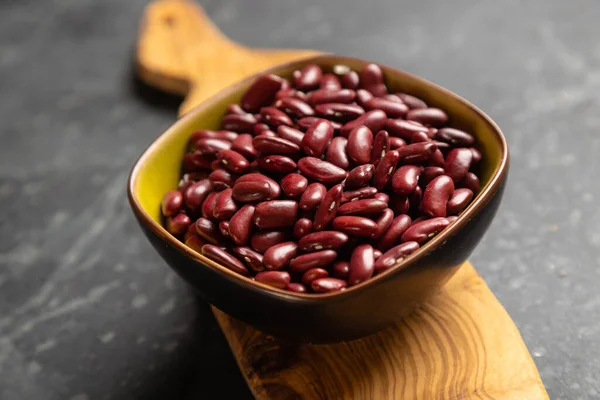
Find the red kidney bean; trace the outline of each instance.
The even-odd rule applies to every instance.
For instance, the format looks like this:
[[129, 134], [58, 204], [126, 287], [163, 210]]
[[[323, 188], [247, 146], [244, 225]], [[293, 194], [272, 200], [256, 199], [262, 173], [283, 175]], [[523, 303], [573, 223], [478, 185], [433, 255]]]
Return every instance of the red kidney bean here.
[[480, 187], [480, 183], [479, 179], [474, 173], [470, 172], [468, 172], [464, 177], [457, 185], [457, 187], [463, 188], [467, 188], [476, 193], [479, 191]]
[[447, 203], [454, 191], [454, 184], [451, 178], [446, 175], [441, 175], [431, 181], [427, 186], [423, 194], [422, 207], [423, 205], [423, 212], [428, 215], [434, 217], [445, 217], [447, 214]]
[[263, 264], [266, 269], [271, 270], [280, 270], [286, 266], [296, 256], [297, 252], [298, 245], [294, 242], [284, 242], [275, 245], [266, 250], [263, 257]]
[[255, 207], [254, 220], [255, 225], [262, 229], [268, 229], [286, 227], [292, 227], [296, 221], [298, 212], [298, 202], [291, 200], [272, 200], [260, 203]]
[[267, 230], [254, 233], [251, 238], [251, 245], [253, 249], [260, 253], [264, 253], [265, 251], [271, 247], [289, 240], [289, 236], [288, 232], [280, 230]]
[[299, 250], [303, 252], [312, 252], [330, 249], [336, 250], [342, 247], [348, 240], [348, 236], [342, 232], [336, 231], [321, 231], [310, 233], [302, 237], [298, 242]]
[[317, 157], [321, 157], [334, 136], [334, 129], [330, 121], [321, 119], [316, 121], [315, 121], [307, 131], [302, 140], [300, 146], [306, 155]]
[[334, 218], [332, 224], [333, 229], [348, 233], [355, 236], [369, 237], [377, 233], [377, 224], [372, 220], [368, 218], [357, 216], [339, 216]]
[[204, 218], [200, 218], [195, 222], [196, 232], [197, 234], [210, 243], [215, 244], [219, 244], [222, 239], [222, 235], [221, 235], [217, 225], [212, 221], [208, 219]]
[[255, 251], [248, 247], [244, 246], [234, 247], [232, 250], [235, 255], [240, 259], [245, 262], [246, 265], [256, 272], [264, 271], [263, 259], [263, 255]]
[[326, 160], [331, 163], [341, 168], [346, 169], [349, 167], [349, 162], [346, 149], [348, 141], [345, 137], [338, 136], [333, 139], [327, 148], [326, 155]]
[[342, 290], [347, 287], [347, 282], [341, 279], [333, 278], [327, 277], [329, 278], [324, 278], [316, 279], [311, 283], [311, 287], [314, 292], [319, 293], [327, 293], [334, 292]]
[[395, 171], [397, 164], [400, 159], [400, 155], [399, 151], [403, 149], [403, 148], [397, 150], [389, 151], [383, 156], [376, 168], [372, 181], [374, 187], [378, 190], [382, 190], [385, 186]]
[[232, 188], [227, 188], [218, 194], [215, 205], [213, 211], [213, 215], [216, 219], [223, 220], [228, 220], [238, 211], [238, 207], [234, 200], [232, 196]]
[[415, 121], [427, 126], [438, 127], [442, 126], [448, 122], [448, 116], [444, 111], [437, 108], [427, 108], [423, 109], [413, 109], [409, 111], [406, 115], [406, 119], [411, 121]]
[[431, 154], [429, 158], [429, 162], [430, 166], [444, 167], [445, 163], [445, 158], [441, 150], [438, 148]]
[[[186, 153], [183, 158], [182, 165], [182, 171], [185, 173], [191, 173], [199, 170], [203, 168], [198, 166], [197, 166], [194, 159], [193, 153]], [[207, 166], [210, 167], [210, 165]]]
[[365, 126], [358, 126], [350, 132], [348, 137], [347, 152], [350, 159], [358, 165], [370, 163], [373, 140], [373, 135], [370, 129]]
[[188, 239], [193, 236], [197, 236], [196, 233], [195, 225], [194, 223], [190, 223], [187, 228], [185, 234], [184, 232], [183, 241], [186, 242], [187, 242]]
[[315, 113], [313, 109], [310, 105], [303, 101], [299, 99], [292, 97], [285, 97], [274, 102], [274, 106], [288, 114], [296, 118], [301, 118], [314, 115]]
[[234, 114], [230, 114], [225, 116], [222, 121], [222, 126], [223, 130], [236, 132], [239, 133], [252, 132], [254, 126], [258, 121], [255, 115], [249, 113], [242, 115]]
[[251, 205], [244, 205], [241, 209], [234, 214], [230, 221], [228, 229], [229, 235], [235, 244], [240, 246], [246, 244], [250, 239], [252, 232], [252, 222], [255, 210], [255, 207]]
[[430, 217], [428, 216], [423, 216], [419, 217], [414, 220], [413, 221], [411, 225], [412, 226], [426, 220], [430, 219]]
[[367, 243], [356, 247], [353, 251], [350, 260], [348, 278], [348, 284], [351, 286], [358, 284], [367, 280], [373, 275], [374, 269], [374, 260], [373, 247]]
[[161, 205], [161, 208], [163, 216], [167, 217], [175, 215], [179, 211], [183, 204], [183, 197], [182, 193], [176, 190], [169, 190], [163, 197]]
[[245, 276], [249, 275], [249, 272], [242, 262], [216, 245], [207, 244], [202, 247], [202, 254], [206, 257], [218, 263], [235, 272]]
[[221, 221], [218, 226], [219, 228], [220, 233], [225, 237], [230, 237], [229, 230], [229, 221]]
[[297, 221], [296, 222], [293, 229], [293, 235], [296, 240], [300, 240], [303, 237], [311, 233], [312, 231], [312, 225], [313, 225], [312, 221], [308, 218], [302, 218]]
[[281, 187], [285, 195], [289, 197], [296, 197], [301, 196], [306, 189], [308, 185], [308, 180], [303, 176], [296, 173], [292, 173], [287, 175], [282, 179], [281, 183]]
[[403, 101], [395, 94], [388, 94], [384, 96], [381, 98], [388, 100], [398, 103], [403, 103]]
[[396, 196], [391, 199], [389, 203], [389, 207], [397, 214], [407, 214], [410, 208], [410, 202], [407, 196]]
[[349, 189], [354, 189], [366, 186], [369, 182], [374, 174], [375, 168], [372, 164], [363, 164], [351, 170], [347, 177], [345, 182], [345, 186]]
[[174, 236], [178, 236], [184, 234], [191, 222], [190, 218], [185, 214], [178, 214], [172, 217], [167, 217], [165, 220], [166, 230]]
[[264, 154], [287, 155], [297, 155], [300, 151], [300, 147], [296, 144], [288, 140], [278, 137], [270, 137], [262, 135], [254, 137], [253, 142], [254, 147], [260, 152]]
[[348, 89], [332, 90], [328, 90], [320, 89], [310, 93], [309, 98], [310, 103], [314, 106], [321, 104], [334, 103], [345, 104], [349, 104], [353, 102], [357, 94], [352, 90]]
[[302, 273], [310, 269], [323, 267], [333, 263], [337, 257], [336, 251], [332, 250], [324, 250], [316, 252], [301, 255], [296, 257], [290, 261], [289, 266], [290, 271]]
[[321, 116], [325, 118], [331, 119], [337, 121], [343, 122], [355, 119], [364, 114], [365, 110], [361, 106], [353, 104], [335, 103], [326, 103], [324, 104], [320, 104], [315, 107], [316, 114]]
[[253, 139], [253, 136], [249, 134], [240, 134], [233, 142], [231, 146], [232, 150], [236, 151], [248, 159], [253, 159], [257, 157], [258, 151], [254, 147], [252, 143]]
[[190, 211], [194, 212], [198, 211], [206, 198], [213, 188], [211, 183], [207, 178], [202, 180], [194, 183], [187, 188], [183, 194], [183, 201], [186, 206]]
[[429, 158], [437, 148], [435, 143], [430, 142], [426, 143], [416, 143], [404, 146], [397, 150], [401, 159], [406, 163], [415, 163], [420, 162], [427, 161]]
[[378, 65], [372, 63], [365, 66], [359, 73], [360, 87], [367, 90], [377, 97], [380, 97], [387, 94], [387, 89], [384, 83], [383, 73], [381, 69]]
[[389, 146], [389, 150], [396, 150], [402, 147], [406, 146], [406, 142], [401, 138], [397, 137], [389, 137], [389, 142], [388, 140]]
[[271, 130], [262, 130], [259, 135], [265, 137], [278, 137], [277, 133]]
[[386, 129], [392, 137], [393, 136], [400, 137], [406, 141], [410, 141], [415, 132], [422, 132], [427, 133], [428, 129], [427, 127], [417, 122], [398, 119], [388, 119], [386, 123]]
[[275, 288], [284, 289], [287, 287], [290, 282], [291, 278], [289, 273], [284, 271], [265, 271], [261, 272], [258, 272], [255, 277], [256, 281], [260, 282]]
[[347, 278], [349, 271], [349, 262], [347, 261], [335, 261], [333, 265], [333, 274], [336, 278], [345, 279]]
[[236, 183], [237, 176], [233, 175], [228, 171], [224, 169], [217, 169], [210, 173], [208, 177], [212, 185], [215, 190], [221, 190], [226, 188], [231, 187]]
[[482, 156], [481, 152], [477, 149], [473, 147], [470, 148], [470, 149], [472, 153], [472, 163], [475, 164], [480, 162], [482, 158]]
[[375, 136], [373, 142], [371, 154], [371, 164], [377, 165], [381, 159], [385, 154], [389, 148], [389, 136], [388, 132], [383, 130], [378, 132]]
[[377, 226], [377, 230], [372, 237], [373, 239], [377, 239], [381, 237], [389, 228], [394, 218], [394, 213], [392, 209], [386, 207], [375, 222]]
[[420, 177], [420, 181], [419, 181], [424, 187], [435, 178], [439, 176], [444, 174], [444, 169], [440, 167], [430, 166], [429, 166], [425, 168], [424, 169]]
[[341, 89], [341, 84], [339, 80], [336, 75], [330, 74], [324, 74], [320, 82], [320, 89], [323, 90], [327, 90], [336, 91]]
[[262, 174], [258, 173], [250, 173], [242, 176], [237, 179], [236, 183], [248, 182], [257, 181], [262, 182], [266, 182], [270, 187], [270, 193], [267, 199], [268, 200], [276, 199], [280, 196], [281, 190], [278, 184], [272, 179]]
[[380, 110], [373, 110], [367, 112], [361, 116], [354, 120], [349, 122], [342, 126], [340, 130], [340, 134], [347, 138], [351, 131], [358, 126], [363, 125], [370, 129], [372, 132], [382, 130], [386, 124], [387, 118], [386, 114]]
[[277, 128], [277, 134], [282, 138], [296, 144], [300, 146], [300, 145], [305, 134], [302, 132], [294, 128], [282, 125]]
[[409, 215], [404, 214], [398, 216], [394, 218], [389, 227], [379, 239], [376, 244], [377, 248], [383, 251], [387, 251], [388, 250], [399, 243], [401, 238], [404, 233], [411, 225], [412, 221]]
[[369, 91], [362, 89], [360, 89], [356, 91], [356, 102], [361, 106], [364, 108], [365, 104], [370, 100], [374, 98], [373, 93], [372, 95]]
[[344, 88], [351, 89], [355, 90], [354, 89], [358, 88], [360, 81], [360, 79], [358, 73], [354, 71], [350, 71], [341, 76], [341, 83]]
[[299, 202], [299, 206], [301, 210], [308, 211], [315, 210], [319, 205], [322, 201], [327, 191], [326, 187], [320, 183], [311, 183], [306, 189], [302, 195]]
[[390, 197], [385, 193], [380, 192], [375, 194], [374, 198], [380, 201], [382, 201], [386, 203], [386, 204], [389, 203]]
[[248, 89], [243, 95], [240, 103], [243, 109], [248, 112], [257, 112], [262, 107], [272, 103], [275, 98], [276, 93], [284, 87], [284, 79], [272, 74], [267, 74], [259, 77]]
[[253, 131], [255, 135], [259, 135], [263, 134], [263, 133], [267, 135], [272, 136], [270, 133], [272, 132], [267, 124], [262, 123], [258, 123], [254, 125], [253, 130]]
[[411, 143], [414, 143], [427, 142], [431, 141], [427, 133], [423, 132], [416, 132], [412, 135], [411, 139]]
[[193, 153], [184, 155], [184, 170], [188, 172], [197, 171], [201, 169], [211, 169], [211, 160], [210, 156], [204, 156], [199, 152], [197, 151]]
[[[297, 122], [298, 128], [305, 131], [310, 128], [310, 126], [316, 122], [316, 121], [324, 119], [325, 118], [317, 117], [306, 117], [299, 119]], [[336, 122], [332, 122], [331, 120], [332, 125], [336, 130], [335, 124], [336, 124], [340, 125]]]
[[341, 201], [343, 187], [342, 183], [334, 186], [326, 193], [316, 211], [313, 223], [313, 231], [320, 231], [324, 229], [335, 216]]
[[366, 102], [364, 106], [365, 110], [373, 110], [380, 109], [386, 113], [387, 117], [392, 118], [399, 118], [404, 116], [408, 112], [409, 108], [403, 103], [383, 98], [374, 98]]
[[316, 88], [319, 84], [323, 76], [321, 68], [315, 64], [311, 64], [306, 66], [300, 70], [293, 71], [293, 81], [296, 88], [304, 91]]
[[292, 282], [291, 284], [290, 282], [286, 288], [286, 290], [297, 293], [306, 293], [307, 291], [306, 287], [302, 284], [298, 283], [294, 283]]
[[290, 97], [296, 98], [306, 102], [307, 98], [307, 94], [303, 92], [295, 89], [289, 88], [281, 90], [275, 95], [276, 100], [279, 100], [283, 98]]
[[423, 171], [423, 168], [421, 166], [411, 165], [404, 165], [397, 169], [392, 178], [392, 187], [395, 193], [403, 196], [407, 196], [413, 193], [418, 185], [420, 175]]
[[203, 203], [201, 208], [202, 216], [205, 218], [210, 219], [214, 218], [213, 215], [213, 211], [216, 204], [216, 201], [218, 193], [217, 192], [213, 192], [208, 195]]
[[215, 171], [219, 169], [223, 169], [224, 167], [224, 165], [219, 161], [221, 160], [213, 160], [210, 167], [212, 171]]
[[387, 208], [387, 203], [381, 201], [376, 199], [363, 199], [346, 203], [340, 206], [337, 212], [338, 215], [363, 215], [376, 214], [380, 213]]
[[232, 172], [237, 173], [242, 173], [246, 172], [250, 168], [250, 164], [246, 158], [239, 153], [233, 150], [223, 150], [219, 152], [218, 151], [217, 156], [218, 160], [228, 169]]
[[452, 178], [455, 182], [459, 182], [464, 178], [470, 167], [472, 162], [472, 153], [470, 149], [466, 148], [455, 148], [450, 151], [446, 157], [444, 168], [446, 174]]
[[[191, 234], [187, 239], [184, 238], [186, 246], [199, 253], [201, 253], [201, 249], [206, 243], [204, 240], [195, 234]], [[195, 233], [195, 228], [193, 224], [190, 225], [194, 230]]]
[[254, 202], [263, 201], [268, 199], [270, 195], [270, 187], [268, 183], [263, 181], [245, 181], [243, 182], [237, 182], [233, 187], [232, 195], [234, 199], [240, 202]]
[[194, 145], [198, 140], [203, 139], [215, 139], [226, 140], [232, 142], [237, 138], [238, 134], [235, 132], [225, 130], [219, 131], [204, 130], [194, 131], [191, 135], [189, 142]]
[[373, 187], [364, 187], [362, 188], [343, 192], [341, 202], [342, 204], [345, 203], [358, 200], [358, 199], [369, 198], [374, 197], [377, 193], [377, 189]]
[[402, 242], [415, 241], [421, 245], [428, 241], [449, 225], [449, 221], [443, 217], [434, 218], [425, 220], [413, 225], [405, 231], [401, 238]]
[[426, 103], [422, 100], [416, 97], [403, 93], [396, 93], [397, 96], [411, 109], [419, 109], [426, 108], [428, 107]]
[[381, 258], [382, 252], [380, 250], [376, 249], [374, 249], [374, 258], [376, 262], [380, 256]]
[[445, 218], [450, 222], [448, 223], [452, 223], [458, 219], [458, 216], [454, 215], [453, 216], [449, 216]]
[[226, 140], [216, 139], [201, 139], [196, 142], [195, 146], [196, 150], [199, 154], [206, 155], [211, 155], [218, 152], [218, 151], [223, 150], [230, 149], [232, 146], [232, 142]]
[[329, 275], [328, 271], [322, 268], [315, 268], [307, 270], [303, 275], [301, 280], [304, 284], [309, 285], [316, 279], [325, 278], [329, 276]]
[[183, 192], [192, 184], [197, 181], [207, 178], [209, 174], [205, 171], [200, 171], [202, 172], [184, 173], [178, 184], [178, 189], [182, 192]]
[[412, 194], [408, 197], [410, 208], [413, 212], [418, 212], [423, 209], [421, 209], [421, 204], [423, 193], [423, 191], [420, 186], [417, 186]]
[[390, 249], [383, 254], [375, 263], [374, 269], [376, 274], [381, 273], [389, 269], [402, 261], [408, 256], [414, 252], [420, 247], [418, 243], [414, 241], [409, 241], [402, 244], [396, 246]]
[[296, 163], [290, 158], [285, 156], [275, 155], [268, 155], [257, 159], [258, 166], [262, 170], [274, 173], [283, 174], [292, 173], [290, 172], [296, 171], [297, 167]]
[[275, 107], [263, 107], [260, 111], [264, 122], [270, 126], [277, 127], [281, 125], [285, 125], [292, 126], [293, 122], [289, 116], [284, 112]]
[[347, 172], [333, 164], [314, 157], [304, 157], [299, 160], [297, 166], [304, 175], [313, 180], [326, 184], [335, 184], [340, 182], [346, 178]]
[[458, 214], [463, 211], [470, 202], [473, 197], [473, 191], [467, 188], [459, 188], [454, 191], [447, 204], [447, 214], [450, 215]]
[[437, 131], [435, 137], [438, 140], [449, 143], [455, 146], [462, 147], [467, 147], [472, 146], [475, 140], [473, 136], [461, 130], [453, 128], [445, 127]]

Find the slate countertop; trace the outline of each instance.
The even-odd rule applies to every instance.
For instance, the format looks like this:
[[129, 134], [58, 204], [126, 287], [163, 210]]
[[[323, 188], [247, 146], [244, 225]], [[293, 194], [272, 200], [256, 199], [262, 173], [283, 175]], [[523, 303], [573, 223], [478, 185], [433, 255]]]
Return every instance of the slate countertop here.
[[[136, 83], [131, 74], [131, 56], [139, 19], [146, 1], [44, 0], [0, 1], [0, 399], [43, 400], [248, 398], [249, 393], [209, 310], [153, 251], [135, 222], [126, 200], [126, 177], [138, 154], [175, 119], [177, 100], [157, 95]], [[374, 60], [418, 74], [462, 95], [490, 114], [507, 135], [512, 157], [511, 172], [504, 203], [490, 230], [471, 259], [518, 325], [552, 399], [596, 399], [600, 397], [600, 252], [599, 171], [600, 134], [600, 25], [596, 22], [600, 5], [594, 0], [469, 1], [367, 2], [337, 0], [300, 2], [212, 0], [203, 3], [210, 16], [230, 37], [250, 46], [312, 48]]]

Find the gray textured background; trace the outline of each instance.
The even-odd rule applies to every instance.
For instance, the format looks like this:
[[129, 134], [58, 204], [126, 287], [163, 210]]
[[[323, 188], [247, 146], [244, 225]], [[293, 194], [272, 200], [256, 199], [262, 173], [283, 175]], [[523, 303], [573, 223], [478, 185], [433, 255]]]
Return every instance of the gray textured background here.
[[[216, 398], [246, 398], [249, 394], [208, 309], [165, 265], [143, 237], [126, 202], [125, 185], [129, 169], [142, 150], [175, 119], [176, 100], [154, 96], [132, 81], [129, 62], [144, 0], [2, 0], [0, 4], [0, 394], [1, 400]], [[600, 3], [593, 0], [378, 1], [373, 5], [357, 1], [204, 1], [208, 13], [229, 36], [250, 46], [315, 48], [370, 59], [421, 75], [466, 97], [491, 115], [506, 133], [512, 152], [512, 169], [503, 207], [472, 260], [520, 328], [552, 399], [596, 399], [600, 397], [600, 295], [600, 214], [597, 210], [600, 112]]]

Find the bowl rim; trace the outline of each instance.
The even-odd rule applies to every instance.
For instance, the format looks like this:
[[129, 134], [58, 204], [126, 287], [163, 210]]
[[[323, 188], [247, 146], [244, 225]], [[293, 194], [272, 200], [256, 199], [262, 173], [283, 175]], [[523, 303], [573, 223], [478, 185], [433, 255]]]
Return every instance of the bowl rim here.
[[261, 292], [265, 295], [283, 300], [307, 303], [318, 303], [334, 300], [340, 300], [367, 290], [371, 286], [385, 279], [390, 275], [396, 274], [414, 264], [440, 246], [457, 231], [461, 229], [482, 210], [498, 191], [507, 176], [509, 161], [509, 151], [506, 140], [500, 128], [486, 113], [459, 95], [439, 85], [406, 71], [379, 63], [376, 64], [389, 72], [406, 76], [423, 86], [428, 86], [472, 109], [494, 134], [494, 140], [500, 149], [500, 162], [496, 165], [489, 182], [484, 186], [474, 199], [455, 221], [413, 253], [394, 266], [362, 283], [337, 292], [323, 293], [298, 293], [272, 287], [239, 274], [191, 249], [171, 234], [160, 224], [154, 221], [137, 200], [135, 193], [136, 182], [140, 172], [151, 154], [159, 149], [166, 138], [177, 134], [180, 130], [180, 126], [193, 119], [203, 108], [235, 93], [245, 84], [261, 75], [271, 73], [277, 74], [279, 70], [298, 64], [314, 62], [318, 65], [321, 60], [348, 61], [362, 63], [370, 63], [374, 62], [354, 57], [350, 57], [329, 53], [324, 53], [318, 55], [281, 63], [260, 71], [225, 88], [196, 106], [185, 114], [179, 117], [145, 149], [134, 164], [128, 177], [127, 192], [130, 205], [137, 218], [153, 233], [173, 248], [187, 257], [207, 268], [212, 268], [224, 278], [231, 280], [243, 287]]

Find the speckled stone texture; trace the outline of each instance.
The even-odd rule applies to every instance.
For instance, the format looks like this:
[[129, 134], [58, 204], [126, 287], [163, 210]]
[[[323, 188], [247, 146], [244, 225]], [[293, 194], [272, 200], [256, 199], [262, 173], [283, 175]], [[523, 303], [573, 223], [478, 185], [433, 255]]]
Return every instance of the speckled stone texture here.
[[[126, 200], [125, 180], [136, 156], [175, 119], [177, 101], [143, 89], [132, 80], [130, 62], [139, 19], [145, 0], [4, 0], [0, 6], [0, 400], [186, 399], [251, 397], [208, 308], [161, 260], [138, 229]], [[514, 319], [534, 357], [551, 399], [596, 399], [600, 397], [600, 225], [598, 172], [600, 167], [600, 26], [597, 22], [600, 5], [593, 0], [381, 1], [375, 4], [346, 0], [287, 2], [275, 1], [203, 1], [210, 16], [231, 37], [250, 46], [314, 48], [374, 60], [418, 74], [462, 95], [490, 114], [506, 133], [512, 154], [511, 173], [503, 207], [472, 260]]]

